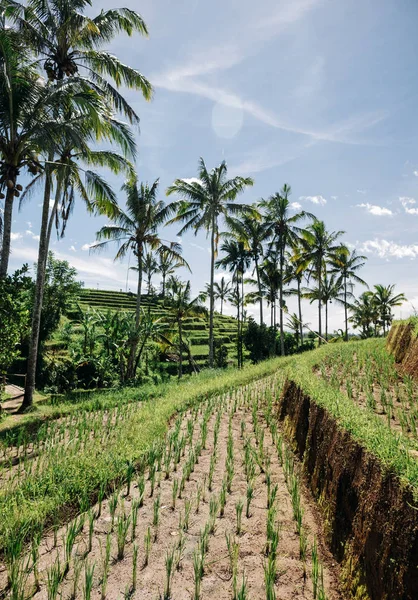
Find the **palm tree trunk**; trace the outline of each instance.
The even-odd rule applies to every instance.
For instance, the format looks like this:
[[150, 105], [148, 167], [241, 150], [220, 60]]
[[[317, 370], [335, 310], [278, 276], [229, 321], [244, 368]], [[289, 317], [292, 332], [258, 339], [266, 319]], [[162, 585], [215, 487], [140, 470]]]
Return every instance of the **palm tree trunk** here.
[[299, 321], [299, 329], [300, 335], [301, 345], [303, 345], [303, 326], [302, 317], [301, 298], [300, 281], [298, 278], [297, 283], [298, 301]]
[[[3, 225], [3, 236], [1, 249], [0, 272], [0, 278], [5, 278], [7, 274], [10, 253], [11, 237], [12, 217], [14, 197], [14, 185], [12, 189], [10, 189], [8, 187], [4, 204]], [[15, 184], [14, 180], [12, 184]]]
[[319, 296], [318, 303], [318, 328], [319, 338], [318, 342], [320, 346], [322, 342], [322, 279], [321, 281], [322, 273], [322, 269], [320, 268], [318, 272], [318, 298]]
[[162, 295], [164, 301], [165, 299], [165, 289], [166, 277], [165, 273], [163, 273], [162, 278]]
[[140, 318], [141, 303], [142, 285], [143, 272], [142, 265], [142, 254], [140, 251], [138, 254], [138, 277], [137, 290], [136, 313], [136, 320], [135, 318], [136, 328], [139, 328]]
[[240, 309], [239, 288], [239, 283], [237, 279], [236, 289], [237, 299], [237, 361], [238, 369], [240, 366]]
[[221, 308], [220, 313], [222, 316], [223, 312], [223, 301], [224, 299], [222, 294], [220, 298], [221, 300]]
[[260, 313], [260, 325], [264, 324], [263, 323], [263, 303], [262, 290], [259, 271], [258, 259], [258, 255], [256, 254], [254, 258], [255, 262], [256, 275], [257, 279], [259, 293]]
[[213, 369], [214, 361], [214, 294], [214, 281], [215, 259], [215, 233], [216, 235], [215, 226], [215, 215], [212, 218], [211, 245], [211, 256], [210, 289], [210, 297], [209, 320], [209, 367]]
[[284, 259], [284, 249], [281, 243], [280, 252], [280, 279], [279, 286], [280, 318], [280, 336], [281, 356], [285, 356], [284, 335], [283, 309], [283, 281]]
[[240, 342], [240, 346], [241, 358], [240, 356], [241, 364], [241, 368], [243, 365], [243, 335], [244, 313], [244, 297], [245, 299], [244, 292], [244, 267], [245, 266], [241, 265], [241, 278], [242, 276], [241, 283], [241, 327]]
[[[23, 411], [32, 406], [36, 380], [36, 373], [41, 317], [46, 270], [49, 245], [48, 231], [50, 234], [49, 221], [49, 206], [52, 183], [51, 173], [48, 170], [46, 173], [43, 204], [37, 268], [35, 294], [32, 318], [32, 324], [28, 356], [27, 371], [25, 386], [24, 398], [19, 411]], [[56, 199], [59, 198], [60, 190], [60, 186], [57, 184]]]
[[328, 300], [325, 304], [325, 328], [326, 326], [325, 337], [326, 341], [328, 341]]
[[179, 380], [182, 376], [182, 349], [183, 351], [182, 344], [182, 323], [180, 319], [178, 323], [179, 341], [179, 365], [178, 374]]
[[140, 323], [141, 302], [143, 270], [142, 265], [142, 253], [140, 249], [138, 252], [138, 272], [137, 295], [136, 304], [135, 325], [135, 329], [136, 329], [134, 338], [131, 343], [131, 345], [127, 369], [127, 375], [128, 379], [133, 379], [135, 375], [136, 369], [136, 363], [135, 359], [137, 348], [138, 342], [137, 335]]
[[347, 301], [347, 280], [345, 275], [344, 277], [344, 300], [345, 320], [345, 338], [347, 342], [348, 340], [348, 320]]

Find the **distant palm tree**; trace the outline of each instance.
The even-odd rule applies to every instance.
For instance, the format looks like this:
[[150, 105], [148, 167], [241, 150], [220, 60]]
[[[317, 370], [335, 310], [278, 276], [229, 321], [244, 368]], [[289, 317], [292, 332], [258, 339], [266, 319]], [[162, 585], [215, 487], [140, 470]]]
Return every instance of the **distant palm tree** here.
[[350, 321], [355, 329], [361, 329], [361, 338], [367, 338], [377, 334], [376, 328], [379, 318], [379, 313], [374, 298], [373, 292], [367, 291], [360, 295], [360, 297], [350, 304], [349, 309], [351, 313]]
[[[124, 184], [123, 189], [127, 193], [126, 211], [119, 207], [112, 224], [103, 226], [96, 235], [98, 241], [91, 250], [101, 249], [111, 242], [116, 242], [120, 245], [114, 260], [123, 259], [131, 249], [137, 260], [138, 277], [136, 311], [136, 325], [138, 329], [140, 322], [143, 269], [143, 262], [146, 251], [153, 251], [158, 254], [165, 252], [177, 260], [183, 260], [180, 254], [182, 246], [177, 242], [166, 242], [161, 239], [157, 229], [166, 222], [171, 210], [163, 201], [157, 200], [158, 186], [158, 179], [150, 186], [144, 183], [138, 184], [137, 179], [131, 179]], [[130, 374], [133, 378], [135, 343], [132, 347], [132, 359], [130, 367]]]
[[260, 275], [260, 260], [264, 254], [263, 246], [264, 242], [268, 239], [269, 235], [268, 225], [262, 218], [261, 214], [259, 213], [256, 205], [253, 205], [253, 214], [244, 215], [240, 218], [230, 218], [228, 222], [232, 231], [239, 241], [243, 242], [246, 250], [248, 250], [254, 263], [254, 267], [256, 275], [258, 290], [260, 317], [260, 324], [263, 323], [263, 296]]
[[179, 236], [187, 231], [192, 230], [196, 233], [202, 229], [206, 230], [211, 240], [210, 291], [209, 326], [209, 366], [214, 367], [214, 283], [215, 261], [218, 247], [220, 218], [223, 217], [226, 221], [232, 215], [241, 215], [252, 210], [247, 205], [235, 204], [233, 200], [249, 186], [253, 185], [253, 179], [237, 176], [232, 179], [227, 179], [227, 166], [225, 161], [211, 171], [207, 170], [204, 160], [200, 157], [198, 169], [198, 178], [194, 180], [177, 179], [167, 190], [167, 195], [178, 194], [182, 199], [171, 203], [171, 210], [175, 210], [177, 214], [169, 223], [185, 223], [179, 232]]
[[345, 246], [341, 246], [341, 248], [336, 251], [330, 262], [331, 267], [330, 272], [339, 274], [342, 280], [344, 291], [345, 330], [345, 339], [348, 340], [348, 296], [347, 292], [349, 284], [354, 282], [368, 287], [366, 282], [357, 275], [357, 273], [365, 264], [367, 257], [365, 256], [358, 255], [354, 249], [352, 252]]
[[284, 338], [284, 327], [283, 314], [284, 302], [283, 293], [286, 250], [296, 245], [303, 231], [296, 224], [306, 217], [314, 218], [314, 216], [303, 211], [292, 215], [289, 199], [291, 188], [286, 183], [280, 192], [275, 194], [268, 199], [260, 201], [260, 207], [266, 212], [264, 217], [267, 227], [268, 234], [271, 238], [270, 249], [274, 246], [278, 254], [279, 280], [279, 299], [280, 321], [281, 355], [285, 355]]
[[251, 261], [251, 256], [248, 250], [246, 250], [243, 242], [232, 239], [227, 239], [222, 244], [220, 249], [224, 256], [216, 262], [216, 266], [228, 270], [232, 275], [232, 280], [235, 284], [233, 299], [237, 306], [238, 346], [238, 367], [241, 367], [243, 363], [242, 338], [243, 331], [242, 326], [244, 318], [244, 275], [246, 270], [250, 267]]
[[328, 341], [328, 305], [334, 301], [345, 308], [348, 300], [354, 298], [352, 291], [352, 284], [344, 285], [339, 277], [333, 273], [324, 272], [321, 289], [321, 297], [319, 290], [319, 286], [312, 288], [305, 288], [303, 291], [303, 297], [309, 299], [311, 303], [314, 301], [319, 301], [320, 297], [325, 310], [325, 340]]
[[286, 322], [286, 325], [293, 334], [296, 340], [298, 348], [300, 344], [303, 343], [300, 334], [300, 330], [306, 327], [301, 323], [300, 319], [296, 313], [290, 313]]
[[147, 277], [147, 290], [149, 295], [153, 294], [152, 293], [152, 276], [158, 272], [159, 267], [158, 262], [154, 253], [150, 251], [144, 255], [142, 265], [143, 263], [143, 271]]
[[379, 314], [379, 318], [383, 328], [383, 334], [386, 335], [387, 329], [390, 325], [393, 319], [392, 309], [393, 307], [402, 305], [407, 299], [403, 293], [397, 294], [394, 293], [395, 288], [394, 284], [385, 286], [380, 284], [374, 286], [373, 302]]
[[289, 289], [289, 294], [297, 296], [298, 307], [299, 333], [301, 342], [303, 345], [303, 326], [302, 303], [302, 284], [304, 277], [304, 273], [302, 261], [302, 257], [300, 243], [294, 248], [292, 253], [287, 253], [287, 266], [285, 278], [285, 283], [289, 283], [296, 282], [296, 288]]
[[161, 274], [162, 280], [162, 296], [164, 300], [166, 292], [166, 284], [167, 276], [173, 275], [177, 269], [178, 269], [187, 265], [183, 258], [180, 260], [175, 260], [170, 253], [164, 251], [158, 254], [158, 269]]
[[222, 277], [219, 283], [217, 282], [214, 283], [214, 293], [215, 299], [221, 301], [221, 305], [220, 314], [223, 315], [223, 303], [228, 297], [232, 290], [231, 283], [224, 278], [226, 277]]
[[201, 318], [206, 314], [206, 310], [202, 304], [202, 300], [201, 295], [191, 300], [191, 288], [190, 281], [184, 282], [177, 281], [173, 283], [170, 293], [170, 302], [169, 309], [172, 315], [173, 320], [177, 326], [179, 342], [179, 350], [178, 377], [181, 378], [183, 373], [182, 372], [183, 359], [182, 354], [184, 349], [183, 334], [183, 323], [186, 318], [193, 316]]
[[308, 275], [314, 275], [318, 286], [318, 322], [319, 344], [322, 344], [322, 306], [323, 284], [324, 274], [326, 270], [325, 266], [326, 262], [334, 258], [335, 252], [340, 248], [340, 244], [335, 243], [344, 231], [328, 232], [323, 221], [316, 220], [302, 232], [301, 241], [302, 250], [300, 256], [301, 261], [299, 269], [308, 271]]

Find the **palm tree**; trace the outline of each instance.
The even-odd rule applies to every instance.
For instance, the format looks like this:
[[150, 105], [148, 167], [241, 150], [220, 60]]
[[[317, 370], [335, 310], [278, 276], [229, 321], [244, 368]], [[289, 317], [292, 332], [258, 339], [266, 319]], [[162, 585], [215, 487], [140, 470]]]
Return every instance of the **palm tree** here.
[[238, 367], [243, 366], [242, 338], [244, 315], [244, 282], [245, 284], [244, 275], [246, 270], [250, 267], [251, 261], [251, 257], [243, 242], [229, 238], [223, 242], [220, 249], [224, 256], [216, 262], [216, 267], [220, 267], [227, 270], [232, 273], [232, 280], [235, 284], [235, 289], [232, 297], [237, 309], [237, 316], [238, 338], [237, 342], [238, 350]]
[[135, 179], [130, 179], [121, 187], [127, 196], [126, 211], [119, 207], [112, 224], [102, 227], [96, 235], [98, 241], [92, 248], [93, 250], [102, 248], [111, 242], [116, 242], [120, 245], [114, 260], [122, 260], [131, 249], [137, 260], [138, 277], [136, 310], [136, 321], [138, 326], [140, 318], [144, 258], [147, 251], [153, 251], [158, 255], [164, 251], [177, 260], [183, 260], [180, 254], [182, 246], [177, 242], [166, 242], [161, 239], [157, 229], [165, 223], [170, 212], [170, 208], [162, 201], [157, 200], [159, 180], [158, 179], [151, 185], [140, 183]]
[[185, 319], [194, 316], [201, 318], [205, 315], [205, 309], [201, 303], [202, 299], [201, 295], [191, 300], [191, 288], [190, 281], [185, 282], [175, 282], [170, 291], [170, 311], [172, 314], [173, 320], [177, 326], [179, 342], [179, 352], [178, 377], [182, 378], [182, 371], [183, 359], [182, 355], [184, 347], [183, 336], [183, 324]]
[[192, 229], [195, 234], [202, 229], [206, 230], [211, 239], [210, 292], [209, 327], [209, 365], [212, 369], [214, 362], [214, 326], [213, 322], [214, 310], [214, 280], [215, 262], [218, 246], [220, 218], [223, 217], [227, 220], [230, 216], [243, 214], [252, 210], [246, 205], [234, 204], [234, 200], [249, 186], [253, 185], [253, 179], [237, 176], [232, 179], [227, 179], [227, 166], [225, 161], [211, 171], [207, 170], [204, 160], [200, 157], [198, 169], [198, 178], [194, 180], [177, 179], [167, 190], [167, 196], [176, 193], [182, 198], [172, 203], [170, 207], [178, 213], [169, 223], [180, 222], [184, 224], [179, 233], [179, 236]]
[[407, 299], [403, 293], [397, 294], [394, 293], [395, 288], [394, 284], [385, 286], [380, 284], [374, 286], [373, 302], [379, 314], [380, 320], [383, 327], [383, 335], [385, 336], [387, 331], [387, 327], [389, 327], [393, 319], [392, 308], [396, 306], [401, 306]]
[[22, 186], [18, 181], [19, 177], [24, 171], [33, 176], [38, 174], [42, 168], [39, 158], [39, 152], [54, 145], [54, 139], [64, 126], [51, 116], [51, 111], [58, 105], [63, 93], [62, 85], [53, 91], [46, 87], [29, 61], [27, 50], [21, 45], [15, 32], [2, 28], [0, 34], [0, 198], [4, 200], [3, 231], [0, 262], [0, 277], [6, 277], [10, 252], [12, 217], [14, 201], [20, 194]]
[[286, 322], [286, 325], [295, 337], [298, 348], [303, 342], [300, 336], [300, 331], [306, 327], [301, 323], [300, 319], [296, 313], [290, 313]]
[[301, 254], [301, 248], [299, 244], [294, 248], [292, 253], [288, 253], [287, 258], [287, 268], [285, 278], [285, 283], [291, 283], [292, 281], [296, 281], [296, 288], [289, 289], [289, 293], [297, 296], [298, 307], [299, 333], [301, 342], [303, 345], [303, 331], [302, 298], [302, 284], [304, 276]]
[[90, 86], [101, 94], [116, 111], [122, 113], [132, 122], [138, 122], [138, 116], [118, 90], [122, 86], [140, 91], [145, 99], [150, 100], [152, 95], [152, 86], [139, 71], [123, 63], [114, 55], [103, 49], [104, 44], [108, 44], [115, 36], [122, 32], [130, 36], [135, 32], [147, 37], [148, 33], [146, 24], [138, 13], [128, 8], [101, 10], [97, 17], [89, 17], [84, 13], [91, 8], [91, 0], [30, 0], [25, 4], [12, 0], [1, 0], [0, 7], [5, 18], [17, 27], [20, 36], [35, 55], [38, 64], [42, 65], [50, 82], [62, 81], [69, 77], [87, 78]]
[[258, 211], [256, 205], [253, 205], [253, 210], [252, 214], [243, 215], [241, 219], [229, 218], [228, 223], [233, 233], [244, 245], [245, 249], [249, 251], [254, 262], [254, 266], [258, 288], [260, 315], [260, 324], [263, 324], [263, 298], [260, 274], [260, 259], [263, 255], [263, 244], [269, 237], [268, 227]]
[[308, 269], [308, 277], [314, 274], [318, 287], [318, 322], [319, 344], [322, 344], [322, 291], [325, 268], [325, 262], [333, 258], [335, 253], [341, 247], [335, 243], [344, 231], [328, 232], [323, 221], [315, 220], [302, 234], [301, 241], [302, 251], [300, 255], [301, 261], [299, 269], [302, 270]]
[[227, 281], [223, 275], [219, 283], [217, 282], [214, 283], [214, 294], [215, 300], [221, 300], [221, 305], [220, 314], [223, 315], [223, 303], [228, 297], [232, 290], [231, 282]]
[[[320, 293], [318, 285], [313, 288], [305, 288], [303, 291], [303, 297], [310, 300], [311, 303], [320, 299], [325, 309], [325, 340], [328, 341], [328, 305], [332, 303], [333, 301], [345, 307], [347, 300], [354, 298], [352, 291], [352, 283], [344, 286], [341, 279], [334, 273], [324, 271], [321, 289]], [[351, 286], [351, 290], [347, 288]]]
[[337, 250], [334, 257], [330, 259], [331, 273], [338, 273], [343, 282], [344, 292], [345, 329], [345, 339], [348, 340], [348, 304], [347, 300], [348, 296], [347, 291], [349, 283], [355, 282], [368, 287], [366, 282], [357, 275], [357, 271], [361, 269], [365, 264], [367, 257], [358, 255], [354, 249], [352, 252], [345, 246], [341, 246], [341, 248]]
[[265, 210], [265, 218], [268, 234], [271, 239], [270, 248], [275, 247], [278, 253], [279, 271], [280, 276], [279, 285], [280, 332], [281, 342], [281, 355], [285, 355], [284, 340], [284, 332], [283, 309], [284, 304], [283, 293], [285, 262], [286, 250], [296, 245], [303, 230], [295, 224], [301, 221], [304, 217], [314, 218], [314, 216], [303, 211], [295, 214], [291, 214], [289, 198], [291, 191], [290, 185], [285, 184], [280, 192], [273, 195], [267, 200], [262, 200], [259, 206]]
[[[142, 264], [143, 268], [143, 272], [147, 275], [147, 286], [148, 294], [151, 295], [152, 293], [152, 283], [151, 285], [152, 276], [158, 272], [159, 265], [154, 253], [150, 251], [145, 254], [143, 258], [143, 262]], [[137, 267], [134, 268], [137, 269]]]
[[161, 252], [158, 256], [158, 269], [161, 274], [162, 278], [162, 298], [165, 299], [166, 289], [166, 284], [167, 276], [173, 275], [177, 269], [178, 269], [186, 265], [184, 259], [178, 260], [174, 260], [171, 254], [166, 252]]
[[[107, 167], [116, 174], [122, 171], [130, 172], [134, 169], [125, 157], [108, 150], [92, 150], [90, 146], [95, 142], [101, 130], [102, 138], [119, 142], [123, 148], [129, 148], [132, 157], [135, 152], [135, 145], [129, 136], [121, 141], [119, 126], [114, 127], [100, 98], [95, 98], [90, 95], [88, 104], [83, 100], [84, 88], [77, 93], [77, 82], [73, 81], [66, 85], [70, 97], [65, 99], [64, 110], [59, 111], [59, 106], [54, 111], [55, 122], [63, 124], [63, 132], [57, 132], [54, 149], [50, 156], [58, 156], [54, 161], [48, 161], [43, 172], [36, 177], [27, 188], [22, 198], [42, 179], [44, 180], [44, 193], [35, 289], [35, 301], [33, 309], [24, 400], [21, 407], [22, 411], [31, 406], [35, 387], [36, 370], [46, 266], [51, 234], [53, 226], [60, 227], [63, 235], [77, 195], [83, 199], [89, 212], [112, 215], [116, 213], [116, 198], [112, 190], [102, 176], [89, 168], [81, 168], [80, 163], [88, 167], [94, 166]], [[83, 113], [76, 106], [71, 108], [70, 101], [82, 101]], [[50, 198], [55, 180], [55, 196], [52, 209], [50, 212]], [[106, 112], [106, 119], [102, 118]]]
[[[376, 335], [376, 325], [379, 319], [379, 315], [374, 298], [373, 292], [368, 291], [361, 294], [359, 298], [354, 301], [349, 307], [351, 313], [350, 322], [352, 322], [355, 329], [360, 328], [361, 330], [361, 337], [365, 338], [372, 337], [373, 333]], [[374, 325], [374, 332], [371, 326]]]
[[[182, 246], [177, 242], [166, 242], [161, 239], [158, 233], [158, 228], [164, 224], [172, 209], [162, 201], [157, 200], [159, 180], [158, 179], [150, 186], [144, 183], [138, 184], [137, 179], [130, 179], [122, 186], [127, 196], [126, 209], [118, 208], [112, 223], [101, 228], [96, 235], [98, 241], [91, 250], [101, 249], [111, 242], [116, 242], [120, 245], [114, 260], [123, 259], [129, 251], [132, 251], [137, 260], [138, 277], [136, 309], [136, 327], [139, 327], [141, 311], [141, 303], [144, 255], [148, 251], [153, 251], [158, 255], [164, 251], [177, 260], [183, 260], [180, 254]], [[133, 361], [136, 349], [133, 342], [132, 347], [132, 360], [130, 366], [130, 377], [134, 376], [134, 365]]]

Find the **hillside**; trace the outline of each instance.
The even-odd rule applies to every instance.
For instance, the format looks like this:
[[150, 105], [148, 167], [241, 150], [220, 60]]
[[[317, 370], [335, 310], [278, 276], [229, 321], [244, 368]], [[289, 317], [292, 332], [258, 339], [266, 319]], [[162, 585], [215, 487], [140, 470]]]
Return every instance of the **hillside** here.
[[[101, 311], [114, 310], [134, 311], [136, 304], [136, 294], [105, 290], [83, 289], [80, 299], [80, 305], [84, 310], [90, 308]], [[185, 320], [184, 329], [185, 338], [190, 345], [193, 356], [197, 364], [202, 368], [207, 363], [208, 355], [208, 347], [209, 325], [208, 318], [190, 318]], [[237, 327], [236, 320], [231, 317], [215, 313], [214, 319], [215, 335], [215, 341], [224, 344], [228, 350], [228, 359], [236, 359], [236, 331]], [[169, 321], [170, 317], [170, 310], [161, 299], [144, 295], [142, 299], [143, 310], [149, 310], [154, 317]], [[175, 374], [177, 365], [172, 364], [173, 369], [165, 369]]]

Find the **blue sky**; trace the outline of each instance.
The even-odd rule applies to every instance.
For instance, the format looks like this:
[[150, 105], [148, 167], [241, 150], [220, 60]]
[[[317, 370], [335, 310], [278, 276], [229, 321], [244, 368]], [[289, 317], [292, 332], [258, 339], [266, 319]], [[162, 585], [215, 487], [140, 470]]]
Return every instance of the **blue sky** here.
[[[160, 178], [161, 199], [165, 197], [165, 189], [177, 177], [194, 177], [199, 155], [212, 167], [225, 158], [230, 173], [255, 177], [255, 185], [241, 199], [250, 203], [278, 191], [285, 182], [292, 186], [292, 202], [316, 214], [332, 230], [345, 230], [344, 239], [370, 258], [361, 275], [370, 285], [394, 283], [411, 301], [401, 309], [403, 317], [418, 305], [417, 265], [418, 261], [418, 86], [416, 74], [418, 6], [414, 0], [339, 0], [263, 0], [259, 3], [248, 0], [179, 0], [175, 3], [161, 0], [126, 0], [123, 4], [141, 12], [149, 28], [149, 39], [119, 37], [110, 47], [122, 60], [144, 72], [156, 89], [153, 101], [147, 104], [136, 92], [125, 93], [140, 115], [138, 174], [144, 182]], [[90, 255], [88, 248], [105, 219], [89, 217], [79, 201], [73, 213], [63, 240], [54, 240], [52, 250], [72, 263], [87, 286], [125, 290], [128, 264], [113, 263], [114, 247], [104, 253]], [[40, 193], [15, 214], [11, 269], [36, 259]], [[184, 253], [192, 268], [192, 285], [195, 293], [202, 289], [209, 276], [208, 242], [203, 234], [188, 234], [182, 238]], [[330, 329], [342, 326], [342, 310], [334, 307], [330, 315]], [[94, 12], [119, 5], [115, 0], [93, 2]], [[306, 320], [316, 324], [316, 309], [305, 304]], [[176, 230], [168, 227], [163, 236], [175, 240]], [[135, 290], [134, 274], [130, 272], [128, 287]], [[122, 182], [108, 177], [117, 191]]]

